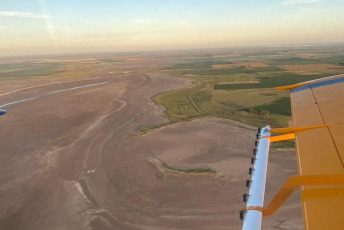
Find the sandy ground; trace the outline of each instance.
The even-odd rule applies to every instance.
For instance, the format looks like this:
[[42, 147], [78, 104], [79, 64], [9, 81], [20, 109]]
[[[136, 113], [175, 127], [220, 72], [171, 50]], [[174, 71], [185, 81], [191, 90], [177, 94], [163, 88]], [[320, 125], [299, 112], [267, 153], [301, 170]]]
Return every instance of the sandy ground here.
[[[123, 229], [241, 229], [242, 222], [238, 219], [238, 212], [245, 206], [242, 202], [242, 193], [247, 192], [244, 183], [248, 176], [247, 172], [254, 143], [255, 128], [235, 122], [218, 119], [202, 119], [190, 122], [171, 125], [142, 136], [136, 134], [137, 129], [144, 126], [158, 124], [167, 121], [163, 114], [163, 108], [155, 105], [150, 98], [155, 94], [172, 89], [188, 86], [191, 82], [161, 74], [143, 74], [129, 73], [113, 75], [111, 77], [101, 76], [96, 79], [60, 83], [56, 84], [37, 83], [35, 88], [31, 83], [19, 84], [22, 90], [16, 91], [12, 85], [0, 86], [0, 105], [18, 101], [22, 102], [7, 106], [8, 113], [0, 118], [0, 158], [0, 229], [8, 230], [73, 229], [92, 229], [96, 230]], [[295, 152], [290, 150], [271, 150], [266, 199], [270, 199], [288, 175], [296, 173]], [[301, 211], [298, 194], [294, 194], [276, 214], [263, 220], [263, 229], [302, 229], [301, 218]], [[215, 175], [178, 173], [162, 168], [161, 161], [178, 168], [211, 167], [219, 172]], [[28, 101], [21, 101], [28, 98], [34, 98]]]

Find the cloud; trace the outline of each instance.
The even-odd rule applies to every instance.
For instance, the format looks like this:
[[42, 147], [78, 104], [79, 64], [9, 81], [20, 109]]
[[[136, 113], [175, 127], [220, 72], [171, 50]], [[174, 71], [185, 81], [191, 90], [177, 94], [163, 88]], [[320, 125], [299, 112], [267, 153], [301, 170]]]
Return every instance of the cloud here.
[[137, 23], [150, 23], [159, 22], [159, 20], [153, 20], [139, 19], [134, 19], [136, 20], [131, 20], [132, 22]]
[[0, 11], [0, 17], [10, 17], [25, 18], [42, 19], [46, 19], [51, 18], [51, 16], [46, 14], [38, 14], [30, 12], [26, 12], [10, 11]]
[[330, 11], [327, 9], [321, 8], [321, 9], [309, 7], [301, 7], [298, 9], [304, 12], [309, 14], [310, 13], [326, 13]]
[[282, 0], [282, 4], [285, 5], [293, 5], [308, 4], [316, 3], [321, 1], [323, 0]]

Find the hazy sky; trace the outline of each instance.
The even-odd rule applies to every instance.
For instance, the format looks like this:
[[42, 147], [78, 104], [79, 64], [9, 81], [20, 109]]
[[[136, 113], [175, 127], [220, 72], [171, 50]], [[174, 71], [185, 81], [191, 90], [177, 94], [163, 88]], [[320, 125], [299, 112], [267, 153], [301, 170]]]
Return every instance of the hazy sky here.
[[243, 45], [269, 45], [299, 43], [340, 42], [344, 41], [344, 1], [340, 0], [263, 0], [259, 1], [247, 0], [144, 0], [2, 0], [0, 4], [0, 56], [24, 54], [107, 51], [125, 51], [170, 49], [208, 47], [219, 47]]

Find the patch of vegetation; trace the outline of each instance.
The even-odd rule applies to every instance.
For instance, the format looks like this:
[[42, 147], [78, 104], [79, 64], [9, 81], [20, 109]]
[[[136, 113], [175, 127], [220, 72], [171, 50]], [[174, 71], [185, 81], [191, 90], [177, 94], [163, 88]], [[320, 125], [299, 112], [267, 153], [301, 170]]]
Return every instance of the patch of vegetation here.
[[324, 63], [322, 59], [313, 58], [309, 58], [291, 57], [293, 58], [288, 58], [272, 59], [270, 60], [272, 65], [295, 65], [312, 64], [319, 64]]
[[1, 65], [0, 68], [0, 77], [26, 77], [41, 76], [45, 76], [55, 74], [60, 72], [59, 67], [61, 67], [61, 63], [50, 63], [46, 64], [11, 64], [8, 66]]
[[323, 74], [302, 75], [292, 74], [293, 73], [283, 74], [280, 73], [275, 75], [278, 75], [274, 77], [269, 77], [267, 76], [258, 78], [260, 82], [261, 83], [255, 83], [233, 84], [216, 84], [214, 87], [215, 90], [224, 90], [243, 89], [264, 88], [273, 88], [278, 86], [289, 85], [298, 83], [306, 81], [313, 80], [319, 78], [327, 76]]
[[98, 59], [99, 61], [109, 63], [113, 63], [121, 61], [122, 60], [118, 60], [109, 58], [104, 58], [102, 59]]
[[257, 51], [259, 52], [243, 53], [242, 55], [243, 57], [258, 56], [265, 56], [276, 55], [279, 53], [276, 51]]
[[178, 172], [189, 173], [193, 173], [200, 174], [198, 173], [207, 174], [215, 174], [216, 172], [216, 171], [210, 168], [196, 168], [186, 169], [176, 168], [168, 165], [167, 163], [163, 162], [162, 161], [162, 166], [167, 169], [170, 170]]
[[281, 115], [287, 116], [291, 116], [291, 112], [290, 99], [289, 97], [283, 97], [281, 98], [276, 100], [270, 103], [258, 106], [252, 108], [246, 109], [246, 111], [252, 113], [256, 113], [264, 115], [276, 114]]
[[[291, 49], [284, 48], [280, 50], [272, 49], [257, 49], [252, 51], [246, 50], [235, 56], [225, 56], [226, 53], [221, 53], [222, 57], [212, 57], [211, 53], [203, 55], [192, 54], [190, 58], [185, 55], [179, 58], [175, 56], [174, 62], [171, 66], [164, 68], [168, 73], [183, 77], [191, 78], [196, 82], [204, 82], [203, 86], [199, 83], [191, 88], [176, 90], [160, 94], [154, 97], [156, 103], [166, 107], [166, 115], [171, 123], [186, 121], [202, 117], [216, 117], [234, 120], [258, 127], [262, 127], [268, 124], [273, 127], [287, 127], [291, 114], [289, 93], [285, 91], [272, 91], [274, 87], [294, 84], [340, 73], [342, 72], [341, 66], [344, 66], [344, 58], [342, 48], [315, 47], [307, 48], [296, 47]], [[278, 67], [285, 65], [304, 65], [307, 64], [334, 64], [339, 68], [324, 68], [323, 70], [311, 71], [299, 74], [287, 71]], [[243, 63], [243, 60], [248, 60], [253, 63], [258, 61], [270, 65], [263, 67], [252, 67], [244, 65], [240, 67], [213, 69], [211, 65], [218, 64]], [[273, 145], [277, 148], [282, 148], [295, 146], [291, 140]], [[193, 105], [191, 101], [195, 103], [199, 111]]]
[[271, 114], [271, 116], [279, 125], [276, 127], [287, 127], [289, 126], [290, 116], [287, 116], [275, 114]]
[[266, 88], [260, 83], [244, 83], [242, 84], [218, 84], [214, 85], [214, 90], [228, 90], [245, 89], [262, 88]]
[[212, 95], [212, 90], [208, 89], [204, 90], [202, 90], [194, 94], [192, 97], [193, 100], [203, 112], [209, 112], [210, 110], [210, 106]]
[[324, 59], [323, 58], [324, 63], [331, 64], [338, 64], [342, 62], [344, 62], [344, 56], [340, 55], [342, 56], [337, 56], [331, 57]]
[[[175, 63], [187, 63], [204, 62], [213, 62], [215, 64], [219, 64], [229, 62], [229, 64], [231, 63], [228, 59], [228, 57], [203, 57], [201, 58], [195, 58], [181, 59], [177, 59]], [[194, 56], [197, 57], [197, 55]]]
[[188, 74], [197, 75], [222, 75], [237, 74], [250, 73], [267, 72], [286, 71], [278, 67], [272, 66], [268, 66], [270, 67], [253, 67], [249, 68], [239, 67], [230, 68], [214, 69], [200, 69], [184, 70], [180, 71], [179, 70], [180, 74], [186, 75]]
[[165, 113], [168, 119], [172, 122], [183, 120], [197, 116], [201, 115], [194, 106], [190, 100], [189, 97], [194, 94], [204, 86], [199, 82], [198, 82], [197, 85], [191, 88], [175, 90], [160, 94], [154, 96], [153, 101], [158, 104], [163, 105], [166, 109]]
[[274, 148], [287, 148], [285, 149], [295, 148], [295, 141], [293, 140], [283, 140], [285, 141], [280, 141], [271, 143], [271, 147]]
[[205, 57], [210, 58], [208, 57], [213, 57], [213, 54], [209, 53], [201, 53], [199, 54], [194, 54], [195, 57]]
[[338, 64], [344, 60], [344, 56], [329, 56], [331, 57], [321, 58], [302, 58], [298, 57], [286, 58], [274, 59], [270, 59], [270, 64], [273, 65], [295, 65], [314, 64]]
[[172, 124], [170, 123], [165, 123], [161, 124], [155, 125], [144, 127], [139, 128], [136, 132], [138, 133], [136, 134], [143, 135], [144, 135], [152, 131], [162, 127], [166, 125]]
[[[249, 95], [243, 94], [238, 94], [233, 97], [232, 93], [228, 93], [225, 95], [218, 96], [214, 99], [212, 87], [207, 86], [207, 87], [199, 91], [198, 91], [202, 86], [200, 83], [192, 88], [169, 91], [152, 97], [154, 102], [163, 106], [166, 108], [165, 114], [171, 123], [186, 121], [189, 121], [193, 119], [204, 117], [215, 117], [229, 119], [238, 121], [255, 126], [260, 127], [270, 124], [275, 127], [281, 127], [281, 124], [287, 123], [288, 116], [283, 116], [279, 117], [279, 121], [275, 120], [274, 114], [268, 108], [264, 108], [258, 113], [250, 113], [246, 111], [251, 107], [235, 103], [235, 98], [240, 97], [240, 101], [246, 101], [250, 102], [251, 98], [257, 97], [262, 99], [258, 101], [266, 101], [267, 99], [271, 100], [271, 96], [259, 97], [261, 91], [253, 92]], [[191, 94], [193, 100], [201, 110], [201, 112], [197, 111], [189, 100]], [[157, 128], [155, 127], [151, 128], [149, 127], [138, 131], [141, 133], [145, 133]], [[271, 108], [277, 111], [278, 109], [278, 105], [271, 104]], [[207, 77], [205, 81], [211, 86], [211, 77]], [[277, 100], [279, 95], [273, 97]], [[228, 98], [231, 100], [227, 102]], [[284, 114], [286, 113], [280, 112], [278, 112]]]
[[166, 70], [191, 69], [211, 69], [213, 64], [232, 64], [232, 62], [226, 61], [198, 61], [196, 62], [178, 63], [174, 64], [171, 66], [162, 68], [162, 70]]
[[219, 111], [213, 115], [214, 117], [221, 118], [238, 121], [252, 126], [259, 127], [264, 127], [268, 124], [272, 127], [281, 127], [280, 123], [274, 119], [275, 118], [271, 115], [267, 116], [253, 113], [249, 113], [244, 111], [231, 111], [233, 112], [225, 111]]

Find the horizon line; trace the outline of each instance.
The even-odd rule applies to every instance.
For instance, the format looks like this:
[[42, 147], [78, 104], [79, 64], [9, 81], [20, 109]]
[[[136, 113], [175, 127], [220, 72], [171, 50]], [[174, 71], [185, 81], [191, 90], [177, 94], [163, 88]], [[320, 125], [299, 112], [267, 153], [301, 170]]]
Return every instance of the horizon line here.
[[261, 47], [272, 48], [296, 46], [296, 47], [305, 46], [335, 45], [339, 45], [344, 44], [342, 40], [337, 42], [325, 42], [303, 43], [292, 43], [270, 44], [246, 45], [223, 46], [205, 47], [198, 47], [182, 48], [168, 49], [146, 50], [139, 50], [117, 51], [106, 51], [84, 52], [60, 52], [62, 53], [54, 52], [50, 53], [32, 54], [22, 54], [6, 55], [2, 56], [0, 53], [0, 59], [8, 58], [23, 57], [35, 57], [52, 56], [77, 55], [100, 54], [120, 54], [143, 53], [155, 53], [162, 52], [181, 51], [185, 51], [215, 49], [222, 49], [245, 48], [256, 48]]

